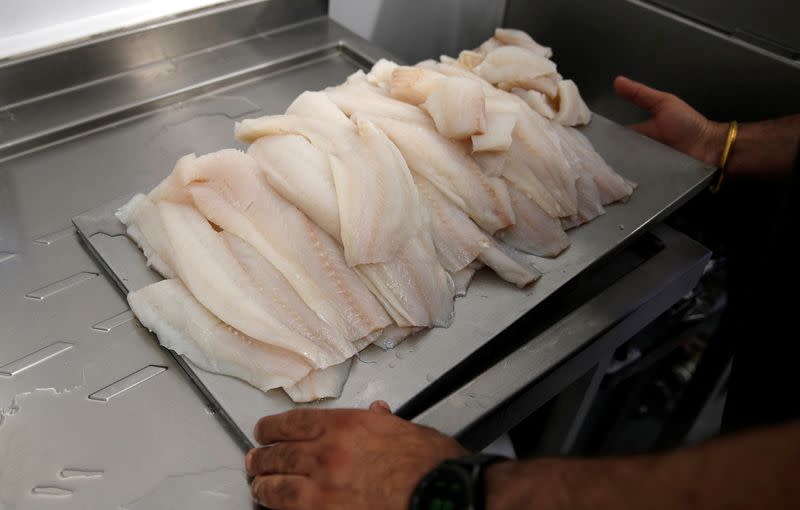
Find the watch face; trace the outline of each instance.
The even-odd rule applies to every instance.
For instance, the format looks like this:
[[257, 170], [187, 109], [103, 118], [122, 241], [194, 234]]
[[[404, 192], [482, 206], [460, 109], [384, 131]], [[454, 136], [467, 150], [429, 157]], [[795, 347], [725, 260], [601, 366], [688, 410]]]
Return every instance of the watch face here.
[[421, 481], [413, 497], [412, 508], [419, 510], [466, 510], [472, 508], [472, 481], [466, 470], [457, 466], [440, 466]]

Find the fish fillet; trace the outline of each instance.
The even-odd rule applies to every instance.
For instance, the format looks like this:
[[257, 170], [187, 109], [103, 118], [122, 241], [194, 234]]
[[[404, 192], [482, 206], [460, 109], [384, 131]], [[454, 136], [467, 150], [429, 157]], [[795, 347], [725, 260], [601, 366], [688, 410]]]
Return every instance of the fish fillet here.
[[476, 272], [484, 265], [478, 262], [473, 262], [460, 270], [452, 274], [456, 290], [456, 297], [463, 297], [467, 295], [467, 291]]
[[495, 40], [502, 44], [521, 47], [531, 51], [544, 58], [551, 58], [553, 54], [552, 49], [544, 46], [538, 43], [528, 34], [522, 30], [503, 28], [496, 28], [494, 36]]
[[452, 321], [454, 289], [452, 279], [439, 263], [432, 242], [419, 236], [409, 241], [400, 251], [395, 259], [386, 263], [361, 265], [354, 267], [397, 324], [403, 327], [448, 327]]
[[303, 301], [283, 275], [251, 246], [240, 238], [227, 232], [220, 232], [221, 236], [237, 261], [252, 279], [256, 286], [270, 301], [270, 307], [286, 326], [324, 348], [329, 348], [343, 357], [352, 356], [356, 352], [352, 343], [330, 325], [325, 322]]
[[485, 108], [485, 99], [481, 86], [473, 81], [460, 78], [450, 77], [439, 80], [432, 92], [420, 106], [423, 110], [427, 111], [433, 120], [437, 130], [443, 135], [449, 138], [458, 139], [468, 138], [473, 135], [485, 132], [487, 122]]
[[564, 229], [570, 229], [586, 223], [605, 213], [599, 191], [591, 175], [584, 173], [578, 177], [576, 184], [578, 192], [578, 210], [577, 214], [568, 218], [562, 218], [562, 225]]
[[543, 81], [548, 81], [556, 75], [556, 64], [528, 49], [515, 46], [502, 46], [491, 51], [487, 54], [482, 62], [473, 69], [476, 74], [489, 82], [505, 90], [510, 90], [515, 87], [529, 89], [542, 86], [542, 77], [548, 77]]
[[572, 128], [562, 128], [556, 125], [560, 129], [561, 137], [567, 147], [571, 148], [580, 164], [580, 169], [592, 176], [599, 192], [602, 204], [606, 205], [614, 202], [626, 200], [633, 192], [636, 185], [615, 172], [594, 149], [590, 141], [579, 130]]
[[463, 210], [486, 231], [492, 233], [513, 224], [514, 218], [505, 184], [502, 180], [484, 175], [478, 165], [459, 144], [442, 136], [432, 129], [387, 118], [370, 116], [369, 119], [387, 135], [396, 144], [412, 171], [428, 179], [443, 193]]
[[143, 325], [156, 334], [161, 345], [187, 357], [196, 365], [211, 372], [232, 376], [243, 380], [263, 391], [294, 384], [308, 375], [312, 367], [300, 356], [249, 337], [221, 321], [198, 302], [179, 280], [166, 279], [128, 294], [127, 299], [133, 312]]
[[407, 122], [429, 126], [433, 126], [432, 120], [428, 114], [417, 107], [384, 95], [383, 89], [369, 83], [365, 78], [357, 77], [341, 85], [327, 88], [325, 92], [328, 96], [345, 114], [349, 116], [358, 111], [367, 111], [371, 113]]
[[350, 372], [352, 361], [352, 357], [342, 363], [319, 370], [315, 370], [310, 373], [304, 378], [293, 385], [284, 386], [284, 390], [293, 401], [298, 403], [315, 401], [326, 398], [338, 398], [341, 394]]
[[116, 216], [127, 228], [127, 233], [137, 244], [142, 250], [146, 258], [146, 264], [157, 271], [166, 278], [176, 278], [172, 253], [172, 248], [167, 237], [156, 205], [146, 196], [142, 194], [137, 194], [127, 203], [117, 211]]
[[553, 118], [557, 123], [567, 126], [585, 125], [589, 123], [591, 119], [591, 112], [579, 93], [577, 86], [572, 80], [563, 80], [558, 83], [558, 111]]
[[[399, 249], [391, 260], [379, 263], [362, 264], [353, 266], [396, 323], [402, 326], [438, 326], [449, 324], [452, 319], [452, 283], [436, 259], [433, 247], [422, 241], [420, 237], [428, 234], [421, 224], [421, 218], [417, 218], [418, 232]], [[308, 138], [310, 142], [323, 150], [335, 150], [335, 146], [328, 140], [312, 130], [313, 119], [297, 119], [293, 128], [265, 117], [243, 127], [266, 134], [286, 132], [292, 129]], [[374, 132], [368, 123], [356, 116], [357, 124], [373, 131], [365, 134], [375, 150], [373, 157], [378, 154], [385, 163], [379, 163], [385, 168], [403, 161], [393, 144], [380, 133]], [[288, 186], [287, 192], [291, 194], [290, 201], [303, 208], [309, 197], [301, 197], [309, 188]], [[408, 201], [406, 206], [394, 213], [404, 213], [407, 218], [420, 211], [418, 198]], [[317, 165], [312, 171], [324, 173], [324, 169]], [[327, 191], [322, 190], [324, 196], [329, 196], [332, 191], [330, 186]], [[259, 158], [261, 147], [253, 151]], [[416, 195], [416, 188], [411, 180], [412, 191]], [[332, 167], [338, 164], [331, 158]], [[318, 179], [317, 184], [323, 183], [325, 179]], [[273, 145], [274, 150], [280, 150], [278, 145]], [[255, 145], [264, 143], [260, 139]], [[310, 214], [309, 209], [303, 209]], [[394, 198], [408, 200], [401, 197]]]
[[430, 183], [421, 177], [416, 181], [431, 213], [431, 231], [440, 261], [445, 268], [452, 273], [458, 272], [476, 259], [490, 267], [500, 276], [510, 282], [522, 287], [536, 280], [541, 274], [537, 271], [522, 264], [508, 256], [498, 247], [497, 243], [484, 232], [462, 211], [453, 204]]
[[262, 136], [293, 134], [303, 136], [319, 149], [329, 154], [331, 169], [336, 190], [340, 221], [341, 239], [348, 264], [352, 266], [359, 264], [389, 261], [418, 227], [414, 213], [414, 202], [418, 201], [411, 177], [397, 152], [393, 161], [386, 151], [393, 152], [388, 143], [368, 122], [359, 122], [357, 133], [342, 126], [316, 119], [289, 115], [280, 115], [245, 120], [237, 126], [236, 136], [248, 143]]
[[245, 154], [234, 150], [225, 150], [198, 158], [195, 164], [181, 175], [181, 179], [188, 187], [196, 205], [210, 221], [246, 241], [281, 272], [302, 299], [322, 320], [331, 325], [350, 342], [388, 325], [389, 319], [356, 274], [346, 264], [339, 244], [301, 212], [272, 189], [262, 177], [255, 161]]
[[544, 93], [534, 90], [527, 90], [518, 88], [514, 88], [511, 93], [513, 93], [525, 101], [530, 108], [544, 117], [548, 119], [553, 119], [556, 115], [556, 111], [546, 95]]
[[256, 160], [270, 185], [284, 198], [292, 203], [331, 236], [337, 239], [341, 238], [340, 229], [339, 208], [328, 156], [303, 137], [298, 135], [263, 136], [253, 142], [246, 152]]
[[288, 328], [271, 312], [269, 300], [236, 261], [233, 255], [205, 218], [191, 206], [162, 201], [157, 204], [168, 239], [173, 248], [175, 269], [181, 280], [201, 304], [226, 323], [257, 340], [297, 353], [318, 369], [342, 362], [342, 358]]
[[517, 221], [515, 225], [497, 233], [496, 236], [506, 244], [521, 251], [544, 257], [555, 257], [565, 250], [570, 244], [569, 239], [563, 229], [560, 221], [547, 213], [513, 184], [509, 183], [508, 188]]

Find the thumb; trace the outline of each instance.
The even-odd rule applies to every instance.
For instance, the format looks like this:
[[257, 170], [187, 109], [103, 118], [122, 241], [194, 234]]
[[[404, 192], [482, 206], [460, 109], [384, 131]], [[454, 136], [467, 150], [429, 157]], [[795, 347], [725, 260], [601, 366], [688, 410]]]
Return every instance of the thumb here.
[[631, 102], [637, 106], [652, 113], [659, 105], [663, 101], [670, 95], [665, 92], [657, 90], [623, 76], [618, 76], [614, 81], [614, 87], [617, 94], [621, 97]]
[[389, 405], [385, 401], [381, 400], [377, 400], [372, 402], [369, 407], [369, 411], [377, 412], [384, 414], [391, 414], [391, 410]]

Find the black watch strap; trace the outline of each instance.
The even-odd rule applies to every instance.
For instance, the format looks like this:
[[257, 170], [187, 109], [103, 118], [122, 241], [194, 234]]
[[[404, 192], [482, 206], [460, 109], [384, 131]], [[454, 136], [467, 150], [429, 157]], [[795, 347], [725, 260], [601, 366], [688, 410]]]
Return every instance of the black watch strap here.
[[[445, 460], [430, 472], [421, 480], [412, 494], [409, 506], [411, 510], [484, 510], [486, 501], [485, 471], [490, 465], [510, 459], [501, 456], [484, 454], [479, 453], [460, 458]], [[453, 492], [436, 488], [454, 485], [459, 488]]]
[[493, 464], [504, 461], [509, 460], [507, 457], [489, 454], [477, 453], [462, 458], [449, 461], [473, 470], [472, 474], [474, 482], [473, 487], [473, 510], [485, 510], [486, 504], [486, 487], [485, 474], [488, 467]]

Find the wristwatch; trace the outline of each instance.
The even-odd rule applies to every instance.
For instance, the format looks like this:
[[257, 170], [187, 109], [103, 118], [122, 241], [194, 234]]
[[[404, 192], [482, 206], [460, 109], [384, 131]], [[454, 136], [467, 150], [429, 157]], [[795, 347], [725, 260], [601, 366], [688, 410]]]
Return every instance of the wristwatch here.
[[409, 508], [413, 510], [485, 510], [485, 485], [484, 476], [486, 468], [492, 464], [510, 459], [501, 456], [480, 454], [474, 454], [463, 458], [446, 460], [423, 477], [416, 487], [411, 497]]

